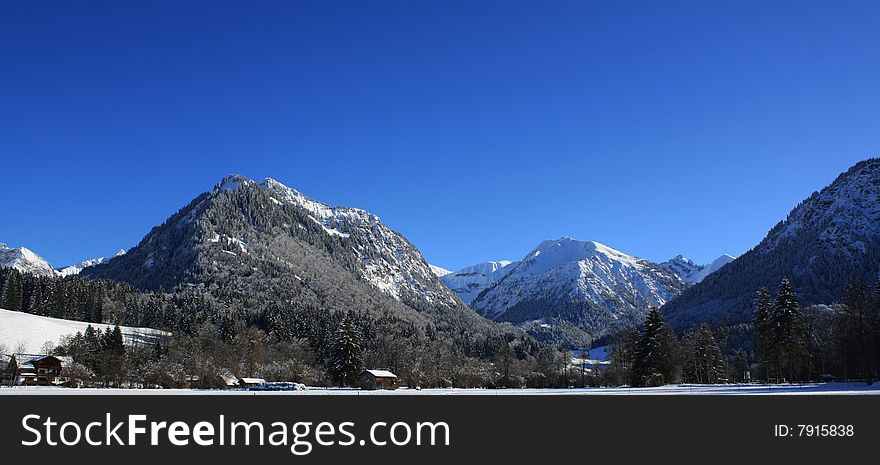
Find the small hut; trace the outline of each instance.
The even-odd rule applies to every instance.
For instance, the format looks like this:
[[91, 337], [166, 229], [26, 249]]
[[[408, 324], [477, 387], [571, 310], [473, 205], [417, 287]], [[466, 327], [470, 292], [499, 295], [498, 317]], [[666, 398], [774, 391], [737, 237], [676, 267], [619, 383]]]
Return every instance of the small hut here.
[[390, 389], [392, 390], [397, 388], [397, 376], [391, 372], [386, 370], [381, 370], [373, 369], [371, 370], [365, 370], [360, 373], [358, 379], [358, 383], [361, 389], [369, 390], [384, 389]]
[[241, 387], [245, 387], [249, 388], [266, 384], [266, 380], [262, 378], [246, 377], [242, 377], [238, 379], [238, 385]]

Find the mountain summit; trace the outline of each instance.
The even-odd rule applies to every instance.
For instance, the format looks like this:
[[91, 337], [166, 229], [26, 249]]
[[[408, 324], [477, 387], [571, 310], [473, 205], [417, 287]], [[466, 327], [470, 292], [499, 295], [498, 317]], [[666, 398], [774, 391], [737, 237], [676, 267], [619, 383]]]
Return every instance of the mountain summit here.
[[54, 276], [56, 272], [46, 260], [29, 249], [25, 247], [11, 248], [4, 243], [0, 243], [0, 268], [13, 268], [19, 271], [30, 273], [42, 276]]
[[725, 254], [707, 264], [703, 265], [698, 265], [689, 259], [679, 255], [668, 261], [661, 263], [660, 265], [674, 272], [684, 280], [690, 284], [695, 284], [700, 282], [710, 274], [715, 272], [725, 265], [733, 261], [735, 257]]
[[500, 261], [491, 261], [478, 264], [467, 267], [454, 272], [449, 272], [441, 276], [441, 280], [451, 289], [457, 293], [465, 303], [469, 304], [484, 290], [493, 285], [503, 277], [517, 262], [513, 262], [506, 260]]
[[455, 294], [443, 285], [419, 252], [406, 238], [384, 225], [378, 217], [362, 209], [325, 205], [271, 178], [259, 182], [237, 175], [230, 175], [151, 231], [136, 247], [106, 263], [84, 269], [82, 276], [124, 281], [144, 290], [203, 289], [217, 296], [232, 295], [234, 300], [250, 299], [329, 309], [368, 311], [379, 314], [390, 312], [414, 321], [424, 321], [423, 314], [430, 314], [450, 322], [479, 325], [488, 323], [468, 309]]
[[660, 306], [677, 296], [688, 285], [673, 272], [652, 262], [632, 256], [600, 243], [563, 237], [557, 240], [549, 240], [541, 243], [508, 271], [494, 284], [480, 293], [472, 303], [472, 307], [485, 316], [496, 320], [517, 323], [558, 319], [575, 325], [594, 337], [606, 334], [614, 328], [634, 325], [642, 321], [649, 306]]

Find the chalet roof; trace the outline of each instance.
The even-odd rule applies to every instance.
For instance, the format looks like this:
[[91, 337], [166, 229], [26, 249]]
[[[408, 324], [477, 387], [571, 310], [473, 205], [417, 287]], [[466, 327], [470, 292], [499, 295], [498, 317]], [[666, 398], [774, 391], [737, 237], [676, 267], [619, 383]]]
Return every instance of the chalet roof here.
[[234, 376], [230, 374], [226, 373], [223, 373], [219, 375], [221, 379], [226, 386], [235, 386], [238, 381], [238, 379]]
[[265, 379], [260, 378], [256, 378], [244, 377], [239, 379], [240, 384], [264, 384], [266, 383]]
[[373, 369], [368, 369], [370, 370], [365, 370], [361, 373], [368, 373], [377, 378], [397, 378], [397, 376], [391, 372], [387, 370]]
[[17, 353], [13, 355], [19, 367], [26, 367], [28, 366], [33, 367], [35, 362], [51, 357], [57, 359], [61, 362], [62, 367], [66, 366], [72, 363], [73, 361], [72, 357], [64, 356], [59, 356], [40, 354], [31, 354]]

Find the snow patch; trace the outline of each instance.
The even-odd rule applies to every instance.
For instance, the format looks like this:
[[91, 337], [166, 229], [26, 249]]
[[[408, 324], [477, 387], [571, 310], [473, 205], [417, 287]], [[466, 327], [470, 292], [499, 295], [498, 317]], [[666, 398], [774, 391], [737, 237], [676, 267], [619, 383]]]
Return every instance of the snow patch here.
[[[113, 325], [92, 323], [38, 316], [22, 312], [0, 309], [0, 342], [6, 345], [8, 351], [20, 350], [27, 353], [39, 353], [44, 344], [48, 342], [56, 345], [60, 343], [62, 338], [66, 336], [72, 336], [79, 332], [84, 332], [89, 324], [96, 329], [105, 330]], [[164, 336], [170, 336], [170, 333], [158, 330], [147, 328], [119, 326], [127, 342], [132, 341], [152, 343]]]

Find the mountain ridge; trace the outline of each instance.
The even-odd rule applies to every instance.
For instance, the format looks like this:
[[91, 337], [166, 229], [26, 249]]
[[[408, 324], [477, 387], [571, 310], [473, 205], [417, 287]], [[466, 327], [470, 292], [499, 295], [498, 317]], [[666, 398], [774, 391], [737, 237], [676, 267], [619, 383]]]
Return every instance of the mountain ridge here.
[[675, 297], [688, 284], [672, 272], [652, 262], [632, 256], [601, 243], [564, 238], [543, 241], [507, 272], [503, 277], [480, 293], [471, 306], [481, 314], [494, 320], [521, 323], [559, 319], [578, 326], [593, 337], [604, 335], [616, 328], [641, 323], [649, 306], [659, 306]]
[[663, 309], [670, 321], [679, 329], [700, 321], [738, 323], [751, 321], [754, 295], [761, 286], [773, 289], [785, 278], [789, 278], [797, 291], [802, 305], [829, 304], [839, 301], [846, 286], [853, 280], [863, 279], [872, 282], [880, 275], [880, 168], [880, 159], [872, 158], [858, 163], [839, 175], [828, 185], [797, 204], [784, 219], [771, 228], [761, 242], [744, 254], [686, 291], [678, 298], [668, 303]]
[[114, 260], [83, 270], [82, 276], [126, 282], [144, 290], [200, 289], [216, 296], [236, 301], [251, 298], [264, 303], [297, 300], [299, 304], [340, 311], [365, 310], [377, 315], [388, 312], [421, 325], [431, 322], [442, 326], [460, 324], [481, 328], [490, 323], [466, 307], [454, 292], [444, 286], [418, 251], [406, 238], [384, 225], [378, 217], [362, 209], [330, 206], [315, 200], [271, 178], [259, 182], [237, 175], [229, 175], [150, 231], [138, 245]]

